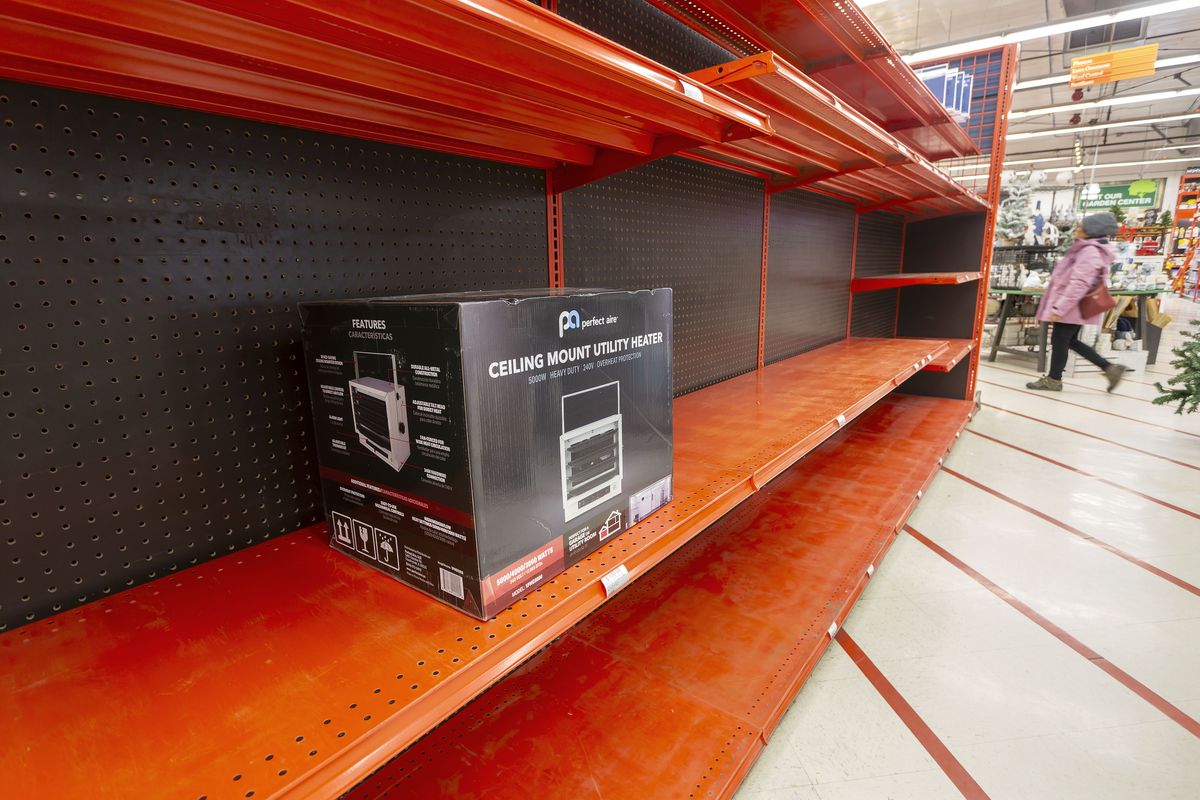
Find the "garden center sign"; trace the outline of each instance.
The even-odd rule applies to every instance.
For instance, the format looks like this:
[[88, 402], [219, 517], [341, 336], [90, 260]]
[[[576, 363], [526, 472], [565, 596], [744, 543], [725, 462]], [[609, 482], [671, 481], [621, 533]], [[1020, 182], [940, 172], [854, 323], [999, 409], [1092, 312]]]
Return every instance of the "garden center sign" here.
[[1089, 186], [1081, 188], [1078, 206], [1081, 210], [1090, 211], [1111, 209], [1115, 205], [1124, 210], [1143, 210], [1156, 208], [1159, 185], [1159, 180], [1142, 179], [1127, 183], [1118, 183], [1098, 184], [1098, 191], [1088, 192]]

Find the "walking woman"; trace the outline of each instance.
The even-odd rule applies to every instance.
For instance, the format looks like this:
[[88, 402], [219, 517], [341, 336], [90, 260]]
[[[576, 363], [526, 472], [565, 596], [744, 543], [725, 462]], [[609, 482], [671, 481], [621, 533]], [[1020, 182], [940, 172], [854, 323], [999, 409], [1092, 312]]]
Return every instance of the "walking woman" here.
[[1107, 239], [1118, 231], [1118, 224], [1112, 212], [1102, 212], [1086, 216], [1074, 232], [1076, 241], [1055, 266], [1036, 314], [1038, 321], [1053, 323], [1049, 374], [1027, 384], [1028, 389], [1062, 391], [1062, 376], [1070, 349], [1102, 369], [1108, 381], [1108, 391], [1112, 391], [1122, 379], [1126, 367], [1108, 361], [1078, 338], [1083, 325], [1098, 324], [1103, 314], [1085, 319], [1079, 307], [1080, 299], [1108, 280], [1114, 252]]

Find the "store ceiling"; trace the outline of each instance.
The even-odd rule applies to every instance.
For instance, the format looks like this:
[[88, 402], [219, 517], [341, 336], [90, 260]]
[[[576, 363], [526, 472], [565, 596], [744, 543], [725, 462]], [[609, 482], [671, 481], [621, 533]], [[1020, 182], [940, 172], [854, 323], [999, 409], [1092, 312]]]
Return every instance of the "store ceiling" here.
[[[1116, 0], [988, 0], [878, 0], [864, 4], [866, 13], [900, 52], [905, 53], [1138, 5], [1147, 3]], [[1018, 82], [1065, 74], [1074, 56], [1146, 44], [1159, 44], [1159, 59], [1200, 54], [1200, 8], [1147, 18], [1132, 31], [1134, 38], [1069, 51], [1065, 34], [1022, 43]], [[1090, 165], [1098, 147], [1100, 164], [1195, 156], [1200, 162], [1200, 148], [1161, 150], [1165, 146], [1200, 142], [1200, 123], [1183, 120], [1148, 126], [1126, 127], [1082, 134], [1085, 162]], [[1072, 123], [1072, 110], [1009, 120], [1009, 134], [1184, 114], [1200, 111], [1200, 94], [1080, 110], [1078, 123]], [[1200, 62], [1161, 70], [1149, 77], [1101, 85], [1084, 90], [1083, 102], [1179, 89], [1200, 88]], [[1007, 160], [1073, 156], [1075, 136], [1065, 135], [1008, 141]], [[1072, 103], [1072, 90], [1065, 83], [1053, 86], [1021, 90], [1014, 95], [1014, 112]], [[1173, 163], [1096, 171], [1096, 180], [1152, 177], [1180, 171], [1185, 164]], [[1074, 163], [1068, 159], [1035, 165], [1052, 173]]]

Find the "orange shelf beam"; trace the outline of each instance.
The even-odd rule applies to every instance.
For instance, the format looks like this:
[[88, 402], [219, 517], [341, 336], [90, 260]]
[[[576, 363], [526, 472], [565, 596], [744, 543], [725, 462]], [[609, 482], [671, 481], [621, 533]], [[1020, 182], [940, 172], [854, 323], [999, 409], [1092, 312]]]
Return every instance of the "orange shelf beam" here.
[[882, 128], [931, 160], [979, 154], [977, 146], [854, 3], [836, 0], [648, 0], [663, 11], [736, 54], [746, 56], [766, 51], [776, 52], [821, 85], [839, 95]]
[[950, 340], [948, 349], [925, 366], [924, 370], [938, 372], [949, 372], [969, 355], [974, 347], [974, 341], [969, 339]]
[[856, 277], [851, 280], [851, 293], [875, 291], [921, 285], [954, 285], [979, 280], [982, 274], [978, 272], [936, 272], [934, 273], [897, 273], [887, 275]]
[[947, 213], [984, 210], [986, 203], [880, 127], [775, 54], [764, 52], [689, 74], [704, 85], [720, 87], [725, 93], [770, 116], [774, 134], [705, 146], [703, 151], [725, 161], [773, 173], [772, 192], [801, 187], [828, 190], [870, 207], [888, 207], [900, 213]]
[[313, 526], [0, 635], [4, 725], [0, 743], [9, 755], [8, 792], [13, 797], [129, 798], [150, 786], [163, 797], [325, 798], [339, 796], [608, 600], [600, 578], [623, 565], [635, 581], [945, 351], [947, 340], [850, 338], [678, 398], [675, 402], [675, 497], [666, 507], [488, 622], [478, 622], [328, 548], [324, 525]]
[[771, 133], [766, 116], [525, 0], [400, 0], [382, 5], [338, 0], [277, 0], [257, 3], [228, 0], [8, 0], [0, 5], [0, 76], [8, 78], [544, 168], [618, 161], [643, 162], [681, 148]]
[[352, 800], [442, 796], [450, 785], [459, 800], [525, 800], [529, 797], [602, 797], [608, 800], [731, 796], [830, 641], [830, 626], [840, 625], [973, 411], [970, 401], [892, 395], [874, 407], [633, 587], [619, 596], [352, 792]]

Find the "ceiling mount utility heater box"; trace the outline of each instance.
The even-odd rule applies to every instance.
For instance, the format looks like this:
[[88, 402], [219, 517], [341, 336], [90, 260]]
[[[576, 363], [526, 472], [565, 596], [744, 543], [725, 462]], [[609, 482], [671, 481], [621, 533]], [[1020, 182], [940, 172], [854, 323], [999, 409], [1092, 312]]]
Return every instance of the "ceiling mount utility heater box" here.
[[543, 289], [506, 292], [478, 292], [301, 303], [305, 351], [331, 546], [475, 617], [490, 618], [671, 500], [672, 492], [671, 290], [632, 291]]

